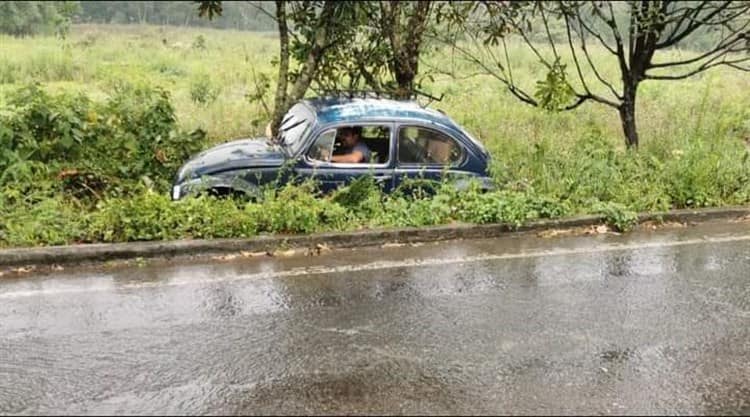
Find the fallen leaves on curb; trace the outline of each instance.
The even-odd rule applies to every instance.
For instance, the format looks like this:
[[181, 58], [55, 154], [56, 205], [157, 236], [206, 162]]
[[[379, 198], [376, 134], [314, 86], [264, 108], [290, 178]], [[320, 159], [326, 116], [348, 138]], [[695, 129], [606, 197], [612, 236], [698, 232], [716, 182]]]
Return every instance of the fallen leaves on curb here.
[[688, 224], [680, 222], [666, 222], [650, 221], [646, 221], [642, 223], [637, 227], [644, 229], [655, 230], [665, 228], [683, 228], [688, 226]]
[[[548, 230], [543, 230], [537, 233], [537, 237], [546, 238], [551, 238], [560, 236], [564, 236], [573, 235], [576, 233], [575, 229], [550, 229]], [[580, 235], [580, 230], [579, 233]]]
[[4, 272], [7, 272], [5, 273], [20, 274], [24, 274], [32, 272], [37, 269], [37, 267], [32, 265], [33, 266], [28, 266], [12, 268]]
[[279, 250], [266, 252], [268, 256], [277, 257], [287, 257], [295, 255], [298, 251], [294, 249], [291, 249], [283, 251]]
[[385, 248], [402, 247], [407, 245], [404, 243], [400, 243], [395, 242], [391, 243], [386, 243], [381, 245], [381, 248]]
[[237, 258], [239, 256], [236, 254], [228, 254], [226, 255], [222, 255], [214, 256], [210, 259], [214, 260], [223, 261], [227, 261], [232, 260]]
[[601, 225], [593, 227], [593, 231], [592, 231], [588, 234], [602, 234], [610, 232], [611, 230], [608, 226], [604, 225]]
[[307, 251], [306, 256], [318, 256], [322, 254], [323, 253], [330, 252], [331, 250], [327, 245], [323, 244], [316, 244], [314, 248], [309, 248]]
[[212, 260], [221, 261], [231, 261], [240, 258], [240, 257], [245, 258], [252, 258], [264, 256], [274, 256], [275, 254], [271, 252], [265, 251], [252, 252], [248, 251], [241, 251], [238, 253], [232, 253], [221, 255], [211, 257]]
[[253, 252], [247, 251], [241, 251], [238, 253], [225, 254], [211, 257], [212, 260], [223, 261], [229, 261], [234, 260], [240, 257], [245, 258], [252, 258], [265, 256], [276, 257], [288, 257], [303, 254], [307, 256], [318, 256], [324, 253], [330, 252], [331, 250], [329, 246], [325, 244], [317, 244], [313, 247], [305, 249], [292, 249], [282, 250], [278, 249], [274, 250]]
[[543, 238], [550, 238], [562, 236], [577, 236], [588, 235], [605, 234], [607, 233], [620, 235], [620, 233], [614, 231], [606, 225], [597, 225], [595, 226], [560, 229], [554, 229], [544, 230], [537, 233], [537, 236]]

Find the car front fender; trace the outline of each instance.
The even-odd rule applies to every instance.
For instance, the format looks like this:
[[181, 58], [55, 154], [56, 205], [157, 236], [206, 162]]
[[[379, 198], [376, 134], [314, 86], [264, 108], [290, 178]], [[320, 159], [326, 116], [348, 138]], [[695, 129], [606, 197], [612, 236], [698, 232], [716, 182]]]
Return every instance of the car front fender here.
[[250, 197], [257, 197], [260, 192], [258, 185], [249, 182], [241, 176], [234, 173], [220, 173], [222, 174], [206, 175], [199, 178], [191, 179], [172, 186], [172, 200], [178, 200], [191, 195], [196, 195], [202, 192], [214, 190], [224, 190], [236, 193], [240, 193]]

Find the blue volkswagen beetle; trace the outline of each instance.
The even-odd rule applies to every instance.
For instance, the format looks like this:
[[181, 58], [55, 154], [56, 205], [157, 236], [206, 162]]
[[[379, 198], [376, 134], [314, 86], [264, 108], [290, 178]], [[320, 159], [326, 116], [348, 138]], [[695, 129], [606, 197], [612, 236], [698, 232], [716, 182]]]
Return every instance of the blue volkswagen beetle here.
[[[422, 107], [414, 101], [398, 101], [380, 98], [328, 98], [301, 100], [289, 110], [283, 119], [277, 140], [262, 138], [238, 140], [218, 145], [195, 156], [178, 171], [172, 190], [173, 201], [189, 195], [207, 191], [217, 195], [236, 194], [255, 195], [261, 185], [276, 181], [281, 184], [291, 180], [315, 179], [323, 192], [328, 192], [360, 176], [371, 175], [389, 193], [408, 178], [415, 179], [440, 180], [447, 177], [466, 184], [470, 178], [475, 178], [484, 189], [492, 188], [489, 172], [490, 155], [482, 145], [446, 115], [440, 112]], [[331, 156], [336, 154], [341, 145], [340, 134], [344, 129], [354, 127], [360, 134], [360, 141], [366, 145], [370, 155], [369, 160], [358, 163], [333, 162]]]

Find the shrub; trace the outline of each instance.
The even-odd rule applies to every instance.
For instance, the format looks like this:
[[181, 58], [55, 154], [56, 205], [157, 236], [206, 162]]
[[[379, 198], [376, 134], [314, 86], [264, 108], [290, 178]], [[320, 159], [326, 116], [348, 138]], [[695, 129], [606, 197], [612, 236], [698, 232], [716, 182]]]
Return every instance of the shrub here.
[[[88, 139], [86, 133], [86, 117], [92, 105], [86, 96], [79, 94], [63, 94], [55, 96], [49, 95], [42, 90], [39, 84], [32, 84], [9, 93], [8, 103], [10, 110], [0, 113], [0, 123], [3, 127], [0, 137], [4, 148], [22, 155], [24, 159], [48, 163], [60, 160], [74, 160], [80, 158], [84, 143]], [[0, 169], [7, 165], [8, 159], [0, 160]]]
[[334, 203], [338, 204], [347, 210], [352, 215], [362, 219], [368, 219], [373, 217], [383, 210], [383, 194], [382, 190], [371, 176], [364, 176], [354, 180], [348, 185], [337, 190], [332, 194], [331, 199]]
[[33, 204], [24, 204], [8, 205], [4, 202], [0, 204], [3, 214], [0, 218], [0, 245], [14, 246], [59, 245], [80, 242], [81, 237], [85, 234], [87, 215], [81, 212], [81, 208], [75, 206], [60, 196], [44, 198]]
[[261, 203], [249, 203], [244, 210], [258, 221], [258, 230], [276, 233], [309, 233], [325, 229], [338, 230], [346, 228], [352, 218], [345, 208], [333, 201], [316, 198], [317, 191], [313, 182], [306, 182], [298, 186], [290, 184], [286, 185], [276, 192], [272, 189], [266, 190], [265, 197]]
[[637, 224], [638, 218], [636, 213], [627, 209], [624, 205], [616, 203], [608, 202], [605, 203], [599, 202], [594, 204], [593, 209], [595, 213], [605, 216], [605, 222], [611, 227], [618, 231], [623, 232], [629, 231]]
[[86, 235], [90, 240], [107, 242], [160, 240], [184, 238], [212, 238], [249, 237], [257, 234], [257, 221], [247, 212], [240, 208], [231, 200], [208, 197], [190, 198], [173, 203], [167, 196], [146, 190], [131, 198], [113, 198], [101, 202], [97, 211], [93, 213]]
[[214, 85], [210, 77], [203, 73], [192, 80], [189, 87], [191, 100], [195, 103], [204, 106], [213, 103], [218, 97], [220, 93], [220, 88]]
[[147, 86], [118, 85], [110, 99], [103, 103], [92, 102], [85, 95], [70, 93], [51, 95], [42, 90], [37, 83], [10, 92], [5, 108], [0, 108], [0, 185], [11, 181], [16, 182], [24, 180], [24, 170], [36, 163], [44, 165], [50, 174], [81, 172], [97, 184], [113, 184], [122, 188], [146, 178], [160, 190], [166, 190], [178, 167], [190, 156], [206, 146], [205, 132], [199, 130], [189, 133], [178, 130], [169, 96], [164, 90]]
[[206, 50], [206, 42], [205, 37], [201, 34], [199, 34], [194, 40], [192, 44], [192, 48], [198, 50]]

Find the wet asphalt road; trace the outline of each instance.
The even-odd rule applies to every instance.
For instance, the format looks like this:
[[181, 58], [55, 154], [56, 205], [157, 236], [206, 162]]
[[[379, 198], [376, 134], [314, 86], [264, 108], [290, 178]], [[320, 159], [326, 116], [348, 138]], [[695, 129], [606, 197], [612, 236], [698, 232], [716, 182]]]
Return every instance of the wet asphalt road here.
[[0, 414], [618, 414], [750, 414], [750, 225], [737, 223], [638, 232], [624, 236], [609, 235], [547, 238], [523, 237], [333, 252], [314, 257], [274, 258], [242, 258], [222, 262], [78, 270], [0, 280]]

